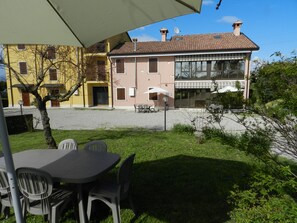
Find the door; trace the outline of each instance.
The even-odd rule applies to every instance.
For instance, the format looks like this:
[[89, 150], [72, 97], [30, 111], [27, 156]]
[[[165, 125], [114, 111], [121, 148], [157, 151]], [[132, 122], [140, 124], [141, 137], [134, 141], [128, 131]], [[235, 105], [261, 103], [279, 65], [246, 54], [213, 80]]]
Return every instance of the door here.
[[30, 96], [28, 92], [22, 92], [22, 96], [23, 106], [30, 106]]
[[[60, 102], [56, 100], [51, 100], [51, 107], [60, 107]], [[59, 90], [58, 89], [54, 89], [52, 90], [51, 91], [51, 95], [54, 95], [59, 94]]]
[[101, 105], [108, 105], [108, 87], [93, 87], [93, 104], [94, 106]]

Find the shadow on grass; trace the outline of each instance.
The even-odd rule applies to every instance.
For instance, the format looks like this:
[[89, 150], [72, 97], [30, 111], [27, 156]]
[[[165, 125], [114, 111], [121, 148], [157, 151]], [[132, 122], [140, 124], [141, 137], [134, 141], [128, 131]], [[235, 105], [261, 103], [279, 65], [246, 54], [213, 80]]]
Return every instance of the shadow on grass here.
[[[181, 155], [163, 159], [139, 163], [135, 163], [131, 191], [135, 205], [139, 214], [138, 217], [133, 218], [124, 216], [123, 222], [151, 222], [151, 219], [157, 219], [161, 222], [179, 223], [183, 222], [216, 223], [224, 222], [228, 220], [228, 211], [230, 211], [227, 199], [235, 183], [241, 185], [246, 182], [246, 177], [250, 170], [249, 166], [243, 163], [233, 161], [194, 157], [188, 156]], [[108, 216], [108, 209], [104, 218], [101, 211], [101, 217], [98, 216], [93, 219], [96, 222], [105, 218]], [[126, 201], [121, 205], [122, 209], [130, 208]]]
[[132, 192], [136, 205], [140, 213], [145, 213], [162, 221], [173, 223], [188, 222], [214, 222], [216, 223], [228, 220], [227, 212], [229, 211], [229, 207], [227, 203], [227, 198], [234, 184], [240, 184], [244, 183], [244, 177], [249, 171], [249, 166], [239, 162], [187, 156], [180, 155], [174, 157], [148, 162], [136, 164], [134, 168], [134, 177]]

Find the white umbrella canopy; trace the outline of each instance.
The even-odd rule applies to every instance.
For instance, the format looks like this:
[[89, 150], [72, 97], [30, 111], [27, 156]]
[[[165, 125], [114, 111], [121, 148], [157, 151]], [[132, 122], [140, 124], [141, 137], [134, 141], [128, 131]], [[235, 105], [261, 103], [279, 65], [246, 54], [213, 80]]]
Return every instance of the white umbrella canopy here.
[[166, 94], [170, 93], [166, 90], [158, 87], [154, 87], [145, 92], [146, 94], [149, 93], [159, 93]]
[[[0, 0], [0, 44], [37, 44], [66, 45], [88, 47], [107, 38], [145, 25], [183, 15], [200, 12], [202, 0], [84, 0]], [[12, 195], [16, 220], [18, 223], [23, 222], [18, 194], [16, 179], [13, 161], [10, 149], [6, 124], [0, 95], [0, 135], [3, 153], [5, 158], [6, 168]]]
[[69, 45], [87, 47], [97, 42], [127, 31], [156, 22], [191, 13], [200, 12], [202, 0], [107, 0], [86, 0], [88, 1], [79, 0], [1, 0], [0, 5], [0, 25], [1, 29], [0, 36], [0, 43], [5, 44], [38, 44]]
[[236, 88], [232, 86], [226, 86], [222, 88], [217, 91], [212, 92], [215, 93], [221, 93], [232, 92], [236, 92], [241, 91]]

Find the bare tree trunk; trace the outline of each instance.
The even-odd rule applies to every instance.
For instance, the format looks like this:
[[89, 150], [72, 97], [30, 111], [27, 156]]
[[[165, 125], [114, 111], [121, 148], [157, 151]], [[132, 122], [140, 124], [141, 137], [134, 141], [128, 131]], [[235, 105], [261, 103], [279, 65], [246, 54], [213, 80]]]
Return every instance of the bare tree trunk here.
[[50, 124], [50, 119], [47, 112], [46, 105], [46, 101], [42, 100], [41, 97], [36, 97], [37, 103], [37, 107], [40, 113], [41, 117], [41, 119], [43, 127], [45, 139], [49, 149], [56, 149], [57, 147], [57, 145], [55, 139], [53, 138], [51, 129]]

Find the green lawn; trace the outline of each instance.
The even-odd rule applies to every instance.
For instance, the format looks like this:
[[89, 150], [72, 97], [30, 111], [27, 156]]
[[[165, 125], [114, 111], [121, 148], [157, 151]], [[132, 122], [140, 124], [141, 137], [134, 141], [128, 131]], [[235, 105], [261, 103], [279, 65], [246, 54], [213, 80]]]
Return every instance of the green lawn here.
[[[132, 193], [135, 204], [140, 214], [136, 219], [124, 201], [121, 212], [122, 222], [144, 222], [153, 223], [162, 222], [179, 223], [184, 222], [215, 223], [227, 221], [230, 207], [226, 201], [234, 184], [246, 184], [249, 173], [255, 166], [256, 162], [239, 151], [220, 144], [214, 140], [208, 141], [203, 144], [199, 144], [193, 135], [170, 132], [157, 132], [140, 129], [118, 129], [114, 130], [105, 130], [53, 131], [53, 135], [58, 142], [66, 138], [73, 138], [77, 140], [80, 148], [88, 141], [98, 139], [104, 140], [107, 144], [109, 152], [119, 153], [123, 161], [130, 153], [136, 153], [132, 186]], [[13, 152], [35, 148], [46, 148], [42, 131], [38, 132], [26, 133], [10, 136], [10, 141]], [[108, 208], [98, 203], [97, 206], [98, 210], [93, 215], [92, 222], [112, 222], [112, 218]], [[76, 222], [70, 210], [62, 222]], [[32, 217], [26, 222], [42, 222], [41, 218]], [[13, 216], [8, 220], [2, 222], [13, 222]]]

